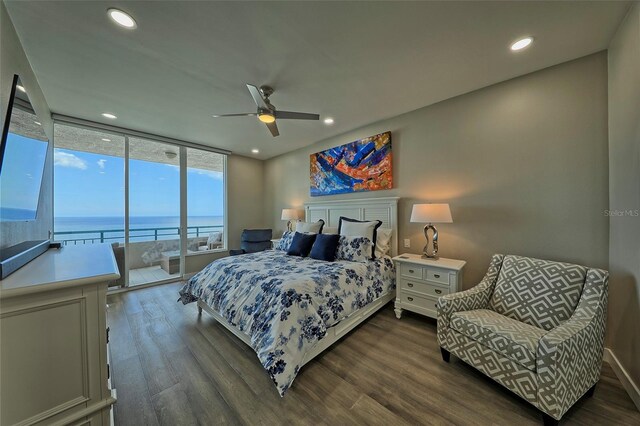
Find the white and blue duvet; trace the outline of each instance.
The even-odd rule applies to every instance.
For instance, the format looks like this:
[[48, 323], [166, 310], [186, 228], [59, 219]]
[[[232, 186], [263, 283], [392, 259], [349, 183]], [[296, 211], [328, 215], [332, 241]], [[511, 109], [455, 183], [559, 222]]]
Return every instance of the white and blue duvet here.
[[257, 253], [229, 257], [214, 261], [188, 281], [180, 291], [181, 301], [186, 304], [201, 299], [230, 323], [250, 337], [251, 345], [257, 354], [260, 361], [274, 382], [281, 396], [287, 391], [297, 374], [305, 355], [324, 337], [328, 328], [334, 326], [352, 313], [391, 291], [395, 288], [395, 275], [392, 260], [387, 257], [363, 263], [343, 261], [327, 262], [287, 255], [284, 251], [270, 250]]

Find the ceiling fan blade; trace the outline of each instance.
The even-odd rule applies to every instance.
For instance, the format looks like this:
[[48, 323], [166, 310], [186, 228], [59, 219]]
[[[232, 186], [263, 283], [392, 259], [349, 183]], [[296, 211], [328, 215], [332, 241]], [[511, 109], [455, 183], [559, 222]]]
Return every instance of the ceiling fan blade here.
[[317, 114], [297, 112], [286, 111], [282, 111], [276, 110], [275, 115], [276, 119], [289, 119], [312, 120], [319, 120], [319, 115]]
[[230, 117], [249, 116], [255, 116], [258, 114], [256, 113], [238, 113], [236, 114], [223, 114], [213, 115], [211, 116], [215, 118], [226, 117]]
[[275, 121], [271, 123], [265, 123], [268, 128], [270, 131], [273, 137], [275, 137], [279, 136], [279, 131], [276, 123]]
[[256, 104], [259, 108], [262, 108], [270, 110], [269, 106], [267, 104], [262, 96], [261, 92], [260, 91], [256, 86], [248, 84], [246, 84], [247, 87]]

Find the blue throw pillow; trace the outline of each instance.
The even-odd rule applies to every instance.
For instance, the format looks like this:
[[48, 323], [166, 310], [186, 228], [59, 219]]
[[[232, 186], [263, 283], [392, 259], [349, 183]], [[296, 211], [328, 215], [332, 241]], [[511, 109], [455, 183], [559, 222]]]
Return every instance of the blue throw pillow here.
[[289, 248], [286, 254], [291, 255], [304, 257], [308, 256], [311, 249], [314, 243], [317, 234], [305, 234], [296, 232]]
[[310, 257], [317, 260], [332, 262], [335, 260], [337, 248], [340, 240], [340, 235], [334, 234], [318, 234], [311, 249]]

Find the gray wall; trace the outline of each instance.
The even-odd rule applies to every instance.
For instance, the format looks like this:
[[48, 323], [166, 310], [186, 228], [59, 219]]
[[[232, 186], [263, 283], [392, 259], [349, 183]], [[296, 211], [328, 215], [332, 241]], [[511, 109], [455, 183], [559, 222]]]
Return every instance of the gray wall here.
[[610, 209], [623, 216], [610, 216], [610, 290], [607, 346], [611, 349], [638, 386], [640, 382], [640, 218], [637, 214], [640, 210], [640, 5], [636, 3], [617, 32], [609, 48], [609, 183]]
[[18, 74], [27, 90], [32, 105], [41, 122], [50, 142], [44, 170], [43, 182], [39, 201], [37, 219], [29, 222], [6, 222], [0, 223], [0, 249], [27, 240], [40, 240], [49, 238], [49, 232], [52, 228], [52, 203], [53, 177], [52, 157], [53, 125], [50, 115], [50, 111], [13, 26], [6, 11], [4, 3], [0, 2], [0, 88], [1, 122], [4, 126], [14, 73]]
[[[608, 205], [607, 106], [607, 57], [605, 51], [586, 57], [501, 83], [325, 140], [308, 147], [268, 160], [265, 169], [265, 211], [267, 222], [282, 231], [285, 225], [280, 219], [281, 208], [303, 205], [309, 198], [309, 154], [388, 130], [392, 131], [395, 189], [384, 191], [325, 197], [321, 199], [335, 199], [400, 196], [399, 215], [400, 251], [421, 252], [424, 242], [421, 225], [409, 223], [412, 203], [425, 201], [450, 203], [454, 224], [439, 224], [441, 256], [467, 260], [464, 288], [474, 285], [482, 278], [492, 253], [511, 253], [607, 268], [609, 227], [604, 211]], [[411, 238], [411, 249], [402, 248], [403, 238]]]

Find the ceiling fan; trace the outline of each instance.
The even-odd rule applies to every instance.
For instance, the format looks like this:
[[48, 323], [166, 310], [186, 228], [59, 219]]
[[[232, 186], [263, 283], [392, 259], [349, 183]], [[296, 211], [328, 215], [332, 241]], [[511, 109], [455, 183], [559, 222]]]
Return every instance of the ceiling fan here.
[[264, 85], [259, 88], [250, 84], [246, 85], [257, 106], [257, 112], [252, 113], [225, 114], [212, 116], [216, 118], [221, 117], [254, 116], [257, 116], [260, 121], [266, 124], [274, 138], [279, 135], [276, 119], [319, 120], [319, 114], [285, 111], [279, 111], [270, 103], [269, 98], [274, 92], [272, 87]]

